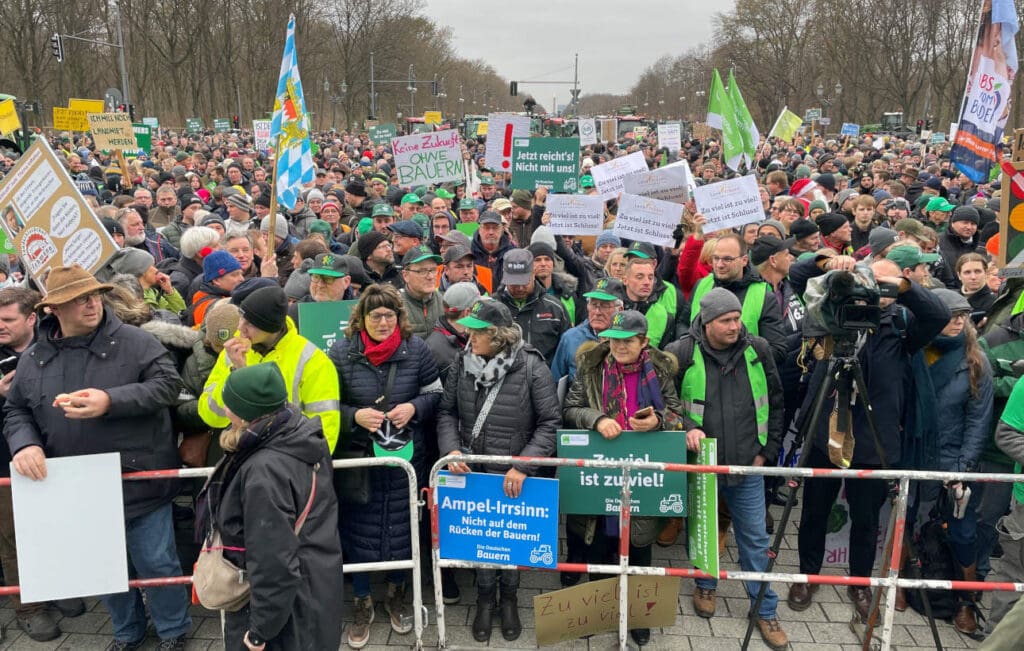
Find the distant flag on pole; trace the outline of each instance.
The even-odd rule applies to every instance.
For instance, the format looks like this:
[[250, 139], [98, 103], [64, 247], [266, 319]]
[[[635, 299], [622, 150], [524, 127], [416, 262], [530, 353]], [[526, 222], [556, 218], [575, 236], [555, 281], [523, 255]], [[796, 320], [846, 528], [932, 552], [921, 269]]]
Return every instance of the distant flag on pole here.
[[773, 126], [768, 137], [774, 137], [779, 138], [785, 141], [789, 141], [793, 139], [802, 123], [802, 118], [798, 115], [788, 110], [785, 106]]
[[726, 91], [722, 83], [720, 76], [716, 68], [713, 74], [707, 120], [708, 124], [721, 130], [723, 135], [723, 151], [725, 163], [734, 170], [738, 169], [743, 160], [745, 152], [744, 141], [750, 135], [744, 136], [742, 131], [743, 127], [737, 117], [737, 113], [731, 96]]
[[749, 167], [753, 166], [757, 148], [760, 138], [760, 134], [748, 110], [732, 71], [730, 69], [729, 78], [729, 93], [733, 106], [737, 124], [742, 138], [743, 147], [743, 154]]
[[709, 96], [709, 104], [706, 123], [713, 128], [723, 130], [723, 118], [733, 113], [730, 99], [725, 90], [717, 69], [715, 69], [713, 75]]
[[295, 41], [295, 16], [291, 15], [288, 22], [286, 39], [275, 101], [270, 133], [271, 143], [276, 143], [276, 158], [275, 163], [277, 201], [288, 210], [293, 209], [303, 184], [313, 182], [314, 171], [304, 98], [299, 74]]

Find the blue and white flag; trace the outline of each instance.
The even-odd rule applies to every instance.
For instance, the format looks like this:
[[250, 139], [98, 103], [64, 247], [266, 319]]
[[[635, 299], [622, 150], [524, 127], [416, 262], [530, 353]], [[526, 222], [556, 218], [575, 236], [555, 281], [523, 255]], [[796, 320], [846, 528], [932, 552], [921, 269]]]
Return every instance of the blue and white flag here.
[[291, 15], [288, 22], [286, 39], [275, 101], [270, 133], [270, 143], [276, 143], [275, 180], [278, 203], [289, 210], [293, 209], [303, 184], [313, 182], [314, 172], [305, 103], [299, 74], [295, 41], [295, 16]]

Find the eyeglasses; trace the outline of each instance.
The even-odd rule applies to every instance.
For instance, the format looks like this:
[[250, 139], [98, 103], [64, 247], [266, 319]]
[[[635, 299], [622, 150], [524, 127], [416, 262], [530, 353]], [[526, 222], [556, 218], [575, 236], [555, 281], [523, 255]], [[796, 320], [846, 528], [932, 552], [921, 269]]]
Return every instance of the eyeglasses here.
[[84, 306], [91, 302], [95, 299], [98, 300], [99, 298], [99, 292], [93, 292], [88, 294], [74, 298], [71, 302], [77, 306]]
[[437, 266], [432, 268], [427, 268], [415, 269], [407, 268], [403, 271], [416, 274], [426, 277], [436, 276], [438, 270]]
[[970, 311], [957, 311], [952, 314], [951, 320], [967, 320], [970, 316]]
[[330, 285], [339, 280], [339, 277], [327, 276], [320, 274], [309, 274], [310, 278], [310, 282], [318, 282], [326, 285]]
[[738, 260], [742, 257], [724, 256], [712, 256], [712, 263], [718, 263], [731, 264]]
[[367, 320], [376, 323], [385, 322], [389, 322], [397, 319], [397, 313], [390, 311], [385, 312], [371, 312], [366, 315]]
[[617, 306], [617, 302], [605, 301], [598, 301], [592, 300], [587, 303], [588, 308], [593, 310], [602, 312], [615, 310]]

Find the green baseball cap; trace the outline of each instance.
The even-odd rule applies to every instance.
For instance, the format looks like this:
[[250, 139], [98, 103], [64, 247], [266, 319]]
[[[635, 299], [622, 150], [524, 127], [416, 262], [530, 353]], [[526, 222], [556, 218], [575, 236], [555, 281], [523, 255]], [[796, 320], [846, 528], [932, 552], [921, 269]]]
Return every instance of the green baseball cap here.
[[614, 278], [605, 277], [597, 281], [593, 290], [582, 295], [586, 298], [590, 298], [605, 301], [625, 301], [625, 291], [622, 282]]
[[913, 269], [918, 265], [923, 263], [927, 264], [938, 260], [940, 256], [935, 253], [924, 253], [918, 247], [909, 245], [893, 247], [886, 256], [886, 258], [898, 264], [901, 269]]
[[480, 185], [492, 186], [496, 184], [492, 176], [480, 176]]
[[950, 212], [955, 210], [956, 206], [952, 204], [945, 198], [938, 196], [930, 199], [923, 209], [930, 212], [933, 211]]
[[472, 210], [477, 208], [477, 204], [475, 200], [471, 198], [465, 198], [459, 201], [458, 208], [460, 210]]
[[474, 303], [468, 315], [458, 320], [457, 323], [471, 329], [485, 329], [493, 326], [504, 327], [511, 326], [514, 322], [508, 307], [498, 301], [488, 298], [481, 298]]
[[422, 199], [419, 195], [410, 192], [404, 195], [401, 200], [401, 205], [412, 203], [424, 204]]
[[447, 200], [456, 198], [453, 193], [442, 187], [437, 189], [434, 196]]
[[340, 278], [348, 275], [348, 265], [344, 257], [331, 253], [318, 255], [314, 259], [314, 264], [308, 271], [309, 274]]
[[591, 188], [595, 187], [595, 183], [593, 177], [588, 174], [581, 177], [579, 183], [579, 187], [582, 189]]
[[407, 267], [410, 265], [426, 260], [432, 260], [439, 264], [442, 262], [441, 256], [437, 254], [429, 247], [424, 245], [411, 248], [404, 256], [402, 262], [403, 267]]
[[616, 339], [626, 339], [636, 336], [646, 336], [648, 329], [648, 325], [646, 317], [638, 311], [634, 310], [625, 310], [615, 314], [609, 328], [597, 334], [600, 337], [606, 337]]
[[634, 241], [625, 254], [626, 257], [639, 257], [647, 259], [657, 259], [657, 254], [653, 246], [645, 242]]
[[372, 213], [372, 217], [385, 216], [393, 216], [394, 212], [393, 208], [387, 203], [379, 203], [374, 206]]

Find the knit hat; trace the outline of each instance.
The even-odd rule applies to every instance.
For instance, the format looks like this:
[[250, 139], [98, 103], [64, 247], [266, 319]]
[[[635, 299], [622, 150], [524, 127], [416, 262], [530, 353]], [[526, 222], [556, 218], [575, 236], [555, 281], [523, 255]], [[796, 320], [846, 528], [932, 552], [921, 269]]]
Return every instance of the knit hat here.
[[204, 281], [211, 282], [241, 268], [237, 260], [227, 252], [222, 250], [217, 250], [206, 256], [203, 261], [203, 273]]
[[707, 324], [725, 314], [733, 312], [741, 312], [742, 307], [737, 297], [733, 293], [726, 289], [719, 287], [715, 287], [708, 292], [699, 300], [702, 323]]
[[147, 272], [155, 263], [154, 257], [146, 251], [131, 247], [120, 249], [115, 252], [108, 264], [113, 272], [127, 274], [138, 278]]
[[811, 202], [809, 206], [808, 214], [812, 211], [816, 209], [822, 210], [826, 212], [828, 211], [828, 207], [825, 201], [819, 199]]
[[280, 332], [286, 325], [288, 302], [284, 291], [279, 285], [258, 289], [247, 296], [240, 304], [239, 311], [241, 317], [260, 330], [270, 333]]
[[249, 211], [251, 208], [250, 200], [244, 195], [237, 193], [233, 193], [225, 197], [225, 200], [227, 204], [243, 211]]
[[529, 191], [524, 189], [517, 189], [512, 192], [510, 199], [514, 205], [528, 210], [532, 208], [532, 197]]
[[819, 228], [816, 223], [808, 219], [799, 219], [790, 224], [790, 235], [796, 239], [801, 239], [812, 235], [819, 232]]
[[816, 221], [822, 236], [827, 236], [838, 230], [849, 223], [847, 219], [844, 215], [837, 213], [827, 213], [818, 217]]
[[782, 223], [774, 219], [768, 219], [760, 223], [758, 230], [759, 233], [761, 228], [767, 226], [773, 228], [777, 231], [777, 238], [784, 238], [787, 234], [786, 229]]
[[325, 197], [323, 193], [319, 190], [315, 188], [308, 190], [305, 197], [305, 201], [308, 202], [315, 200], [324, 201]]
[[836, 184], [834, 175], [830, 173], [819, 174], [819, 175], [813, 179], [818, 185], [832, 192], [836, 192]]
[[231, 291], [231, 303], [237, 306], [241, 304], [250, 294], [257, 290], [262, 288], [279, 286], [277, 280], [272, 278], [255, 277], [244, 280]]
[[363, 217], [358, 221], [356, 228], [357, 233], [360, 235], [364, 234], [370, 231], [373, 227], [373, 220], [369, 217]]
[[925, 227], [920, 221], [914, 218], [909, 217], [898, 220], [892, 228], [898, 232], [904, 232], [914, 237], [924, 237], [925, 233]]
[[532, 254], [534, 259], [541, 256], [547, 257], [554, 262], [555, 258], [555, 250], [544, 242], [534, 242], [527, 247], [527, 250]]
[[940, 177], [936, 176], [932, 176], [925, 181], [924, 187], [937, 191], [941, 191], [942, 187], [942, 182]]
[[841, 209], [844, 203], [848, 200], [852, 198], [856, 198], [860, 194], [858, 190], [851, 188], [849, 188], [838, 193], [836, 200], [836, 206]]
[[769, 235], [765, 235], [757, 238], [750, 249], [750, 258], [751, 262], [755, 267], [760, 265], [767, 261], [773, 255], [788, 250], [787, 244], [782, 240], [776, 237]]
[[550, 226], [542, 225], [536, 228], [531, 236], [530, 243], [531, 245], [536, 243], [543, 244], [553, 249], [557, 248], [555, 236], [551, 231]]
[[[287, 240], [289, 235], [288, 228], [288, 223], [286, 219], [279, 215], [278, 216], [274, 223], [275, 231], [275, 236], [283, 240]], [[260, 223], [260, 230], [265, 233], [269, 231], [270, 223], [270, 215], [263, 217]]]
[[364, 182], [358, 178], [352, 178], [346, 186], [344, 191], [354, 196], [365, 197], [367, 196]]
[[225, 342], [238, 330], [239, 314], [237, 306], [226, 300], [218, 301], [206, 312], [203, 322], [205, 333], [204, 340], [211, 348], [218, 352], [222, 349]]
[[307, 229], [310, 234], [318, 233], [330, 238], [332, 233], [331, 227], [329, 223], [321, 219], [316, 219], [311, 221]]
[[270, 192], [261, 194], [253, 200], [253, 205], [263, 207], [269, 209], [271, 201]]
[[598, 236], [595, 243], [595, 247], [598, 248], [606, 244], [610, 244], [616, 247], [621, 247], [621, 239], [610, 230], [603, 230]]
[[301, 301], [304, 297], [310, 293], [311, 279], [308, 273], [304, 268], [310, 261], [305, 259], [303, 262], [303, 268], [295, 269], [289, 276], [284, 287], [284, 292], [287, 299], [296, 302]]
[[385, 235], [375, 230], [372, 230], [366, 233], [361, 234], [357, 240], [357, 252], [360, 259], [365, 261], [378, 246], [388, 238]]
[[869, 246], [873, 255], [880, 252], [897, 241], [898, 237], [898, 233], [888, 228], [882, 227], [876, 227], [870, 232], [868, 240]]
[[251, 422], [262, 416], [275, 412], [287, 403], [287, 390], [284, 379], [276, 363], [268, 362], [238, 369], [229, 375], [223, 387], [222, 396], [225, 406], [241, 419]]
[[954, 223], [960, 221], [969, 221], [977, 225], [980, 223], [980, 215], [977, 209], [972, 206], [960, 206], [954, 210], [950, 219], [950, 223]]
[[210, 214], [202, 218], [198, 226], [208, 226], [212, 224], [218, 224], [224, 230], [226, 226], [224, 220], [220, 216], [215, 213], [210, 213]]

